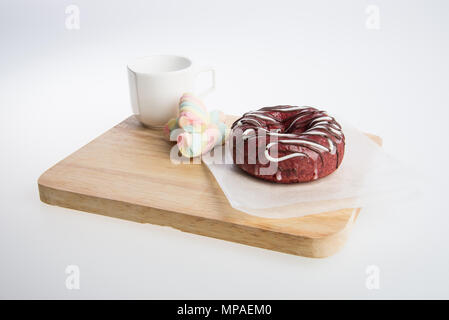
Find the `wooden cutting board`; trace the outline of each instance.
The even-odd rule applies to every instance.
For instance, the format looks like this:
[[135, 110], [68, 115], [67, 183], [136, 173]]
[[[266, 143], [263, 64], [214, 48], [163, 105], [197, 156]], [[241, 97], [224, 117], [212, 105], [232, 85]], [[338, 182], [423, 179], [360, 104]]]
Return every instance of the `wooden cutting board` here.
[[[131, 116], [49, 169], [39, 178], [38, 183], [41, 200], [48, 204], [139, 222], [168, 226], [187, 232], [302, 256], [313, 257], [324, 257], [334, 254], [343, 246], [360, 209], [352, 208], [288, 219], [272, 219], [255, 217], [233, 209], [205, 164], [174, 164], [170, 161], [169, 152], [173, 145], [164, 138], [161, 130], [149, 129], [141, 125], [135, 117]], [[369, 134], [374, 141], [381, 144], [381, 138]], [[232, 121], [235, 117], [228, 117], [228, 121]]]

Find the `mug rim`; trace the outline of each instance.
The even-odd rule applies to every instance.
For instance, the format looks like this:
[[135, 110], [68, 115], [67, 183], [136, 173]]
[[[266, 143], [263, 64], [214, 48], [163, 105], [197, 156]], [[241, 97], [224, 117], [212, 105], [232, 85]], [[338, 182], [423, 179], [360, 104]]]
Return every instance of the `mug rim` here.
[[[142, 56], [134, 59], [131, 61], [127, 63], [127, 69], [132, 72], [138, 74], [156, 74], [160, 75], [165, 74], [170, 74], [182, 72], [191, 68], [193, 64], [193, 61], [189, 58], [185, 56], [180, 55], [168, 54], [154, 54], [152, 55]], [[156, 58], [154, 57], [175, 58], [180, 58], [185, 60], [189, 63], [188, 64], [187, 66], [179, 69], [174, 70], [162, 71], [141, 71], [137, 70], [134, 65], [134, 67], [131, 65], [141, 60], [152, 58]]]

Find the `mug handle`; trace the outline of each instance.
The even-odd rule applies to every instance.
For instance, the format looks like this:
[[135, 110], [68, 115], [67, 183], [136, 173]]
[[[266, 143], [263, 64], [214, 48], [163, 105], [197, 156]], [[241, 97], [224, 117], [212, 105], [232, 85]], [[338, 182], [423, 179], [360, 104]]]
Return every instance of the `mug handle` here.
[[206, 66], [208, 67], [200, 67], [198, 71], [197, 72], [197, 76], [201, 73], [207, 72], [211, 72], [212, 74], [212, 85], [208, 88], [204, 90], [204, 91], [197, 94], [199, 98], [200, 97], [201, 98], [208, 94], [214, 90], [215, 90], [216, 84], [216, 80], [215, 71], [212, 67]]

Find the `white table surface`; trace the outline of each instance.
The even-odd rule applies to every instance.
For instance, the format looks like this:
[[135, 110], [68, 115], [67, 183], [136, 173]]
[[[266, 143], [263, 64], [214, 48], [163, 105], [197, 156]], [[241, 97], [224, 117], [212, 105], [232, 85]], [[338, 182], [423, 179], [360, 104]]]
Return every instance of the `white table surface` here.
[[[106, 1], [72, 1], [80, 10], [80, 30], [68, 30], [65, 25], [67, 1], [5, 1], [0, 2], [0, 196], [0, 298], [274, 298], [449, 298], [449, 225], [448, 182], [449, 50], [448, 1], [222, 1], [129, 1], [111, 4]], [[422, 180], [422, 194], [411, 201], [364, 208], [343, 251], [327, 259], [309, 259], [180, 232], [169, 228], [135, 223], [47, 205], [39, 202], [37, 184], [39, 174], [131, 114], [125, 65], [129, 59], [153, 53], [183, 54], [202, 64], [214, 65], [217, 73], [217, 90], [206, 99], [207, 106], [235, 114], [268, 105], [283, 104], [317, 105], [349, 121], [359, 128], [383, 136], [385, 150], [415, 172], [417, 180]], [[80, 290], [67, 290], [65, 268], [74, 264], [80, 269]], [[379, 8], [380, 30], [366, 28], [368, 4]], [[371, 264], [379, 268], [379, 288], [370, 290], [366, 287], [367, 269]], [[204, 76], [198, 83], [205, 84], [208, 79]]]

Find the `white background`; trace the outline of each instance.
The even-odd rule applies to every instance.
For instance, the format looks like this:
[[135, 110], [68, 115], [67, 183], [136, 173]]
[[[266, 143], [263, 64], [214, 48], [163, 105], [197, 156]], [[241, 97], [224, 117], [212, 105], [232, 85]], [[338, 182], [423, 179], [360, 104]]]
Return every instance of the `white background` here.
[[[278, 1], [16, 1], [0, 0], [0, 298], [367, 298], [449, 298], [448, 170], [449, 46], [448, 1]], [[316, 105], [342, 117], [359, 128], [383, 136], [385, 150], [423, 177], [422, 195], [413, 202], [364, 208], [344, 249], [328, 259], [308, 259], [180, 232], [169, 228], [134, 223], [46, 205], [39, 201], [37, 183], [38, 176], [52, 165], [131, 114], [125, 65], [130, 59], [154, 53], [169, 53], [190, 56], [199, 64], [213, 65], [217, 72], [217, 90], [205, 100], [209, 107], [236, 114], [268, 105], [281, 104]], [[79, 265], [81, 290], [67, 290], [65, 268], [70, 264]], [[65, 8], [72, 3], [80, 8], [80, 30], [67, 30]], [[369, 291], [365, 285], [368, 265], [377, 265], [380, 271], [380, 289]], [[380, 11], [380, 30], [366, 28], [368, 5], [376, 5]]]

